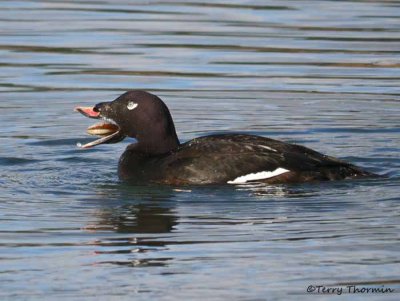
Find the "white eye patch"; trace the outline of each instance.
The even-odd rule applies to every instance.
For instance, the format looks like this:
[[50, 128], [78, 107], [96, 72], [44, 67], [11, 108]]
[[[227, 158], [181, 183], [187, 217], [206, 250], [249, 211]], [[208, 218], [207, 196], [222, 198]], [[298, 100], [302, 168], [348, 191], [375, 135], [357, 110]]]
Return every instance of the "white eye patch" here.
[[132, 110], [136, 108], [138, 105], [138, 104], [132, 101], [130, 101], [127, 106], [128, 111], [129, 110]]

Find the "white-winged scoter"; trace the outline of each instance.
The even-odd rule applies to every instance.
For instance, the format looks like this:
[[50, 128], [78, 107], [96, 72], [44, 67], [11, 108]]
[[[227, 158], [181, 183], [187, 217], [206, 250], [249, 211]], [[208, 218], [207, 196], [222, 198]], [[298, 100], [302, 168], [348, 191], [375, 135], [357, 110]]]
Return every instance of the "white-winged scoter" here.
[[138, 141], [128, 146], [119, 161], [118, 171], [119, 177], [123, 180], [141, 183], [155, 183], [175, 185], [196, 184], [236, 184], [256, 181], [272, 184], [335, 180], [374, 176], [372, 173], [365, 171], [358, 167], [333, 157], [327, 156], [303, 146], [287, 143], [259, 136], [242, 134], [222, 134], [205, 136], [180, 144], [170, 112], [164, 102], [157, 96], [144, 91], [135, 90], [126, 92], [113, 101], [100, 103], [92, 107], [76, 107], [77, 111], [90, 118], [103, 119], [103, 121], [88, 128], [88, 134], [101, 136], [101, 138], [80, 147], [88, 148], [105, 143], [116, 143], [127, 137], [133, 137]]

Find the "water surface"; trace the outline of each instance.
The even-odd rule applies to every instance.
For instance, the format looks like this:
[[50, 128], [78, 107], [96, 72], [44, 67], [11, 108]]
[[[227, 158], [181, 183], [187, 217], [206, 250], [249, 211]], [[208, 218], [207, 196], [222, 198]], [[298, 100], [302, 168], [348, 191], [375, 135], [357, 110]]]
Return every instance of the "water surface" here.
[[[118, 1], [0, 1], [0, 142], [0, 300], [221, 300], [332, 299], [329, 295], [308, 296], [308, 285], [376, 287], [395, 288], [392, 294], [348, 294], [339, 298], [355, 300], [398, 300], [400, 291], [399, 262], [400, 106], [400, 3], [396, 1]], [[128, 89], [146, 89], [160, 96], [170, 107], [181, 141], [216, 132], [245, 132], [302, 144], [328, 154], [339, 157], [387, 177], [380, 179], [298, 185], [201, 187], [129, 186], [118, 181], [116, 169], [119, 156], [130, 141], [114, 145], [105, 145], [86, 151], [79, 150], [75, 143], [91, 141], [84, 130], [92, 122], [73, 112], [73, 107], [111, 100]]]

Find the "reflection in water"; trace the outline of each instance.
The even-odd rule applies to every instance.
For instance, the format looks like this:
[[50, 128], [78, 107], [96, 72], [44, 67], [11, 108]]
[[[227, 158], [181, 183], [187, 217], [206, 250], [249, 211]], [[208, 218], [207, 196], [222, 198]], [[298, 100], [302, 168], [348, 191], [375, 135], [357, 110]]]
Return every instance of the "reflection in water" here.
[[[135, 186], [118, 185], [113, 187], [111, 191], [108, 189], [102, 194], [98, 194], [103, 200], [93, 214], [98, 222], [86, 226], [84, 230], [98, 232], [111, 231], [121, 235], [98, 239], [91, 244], [99, 247], [93, 252], [98, 255], [107, 254], [108, 259], [112, 254], [118, 255], [119, 259], [111, 260], [97, 260], [96, 263], [123, 265], [138, 267], [139, 266], [158, 266], [166, 264], [169, 258], [160, 258], [156, 256], [149, 259], [147, 254], [144, 259], [139, 257], [145, 253], [166, 250], [166, 243], [157, 234], [167, 233], [171, 232], [177, 224], [177, 218], [174, 213], [175, 203], [172, 199], [174, 195], [172, 189], [168, 187], [144, 186], [135, 187]], [[145, 234], [155, 234], [155, 236], [151, 235], [142, 235]], [[107, 196], [112, 198], [110, 201]]]
[[138, 204], [140, 205], [128, 205], [118, 208], [113, 208], [99, 212], [98, 217], [102, 220], [101, 225], [111, 225], [116, 233], [161, 233], [170, 232], [176, 224], [176, 218], [172, 213], [170, 208], [164, 208], [151, 205]]

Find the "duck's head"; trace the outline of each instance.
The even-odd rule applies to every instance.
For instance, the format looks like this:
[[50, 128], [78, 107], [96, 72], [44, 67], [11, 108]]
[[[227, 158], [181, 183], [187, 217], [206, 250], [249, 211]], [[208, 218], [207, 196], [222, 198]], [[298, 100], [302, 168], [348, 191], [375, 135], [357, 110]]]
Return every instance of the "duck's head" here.
[[101, 136], [101, 138], [81, 146], [83, 148], [89, 148], [100, 144], [109, 143], [115, 143], [121, 141], [126, 137], [131, 137], [137, 139], [137, 144], [141, 151], [148, 153], [159, 154], [168, 152], [178, 147], [179, 143], [171, 115], [167, 107], [163, 101], [155, 95], [144, 91], [135, 90], [126, 92], [111, 102], [101, 102], [92, 107], [78, 107], [74, 109], [89, 118], [102, 119], [102, 121], [91, 126], [87, 130], [88, 134]]

